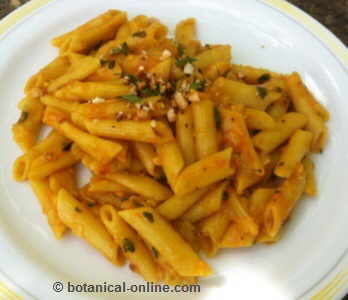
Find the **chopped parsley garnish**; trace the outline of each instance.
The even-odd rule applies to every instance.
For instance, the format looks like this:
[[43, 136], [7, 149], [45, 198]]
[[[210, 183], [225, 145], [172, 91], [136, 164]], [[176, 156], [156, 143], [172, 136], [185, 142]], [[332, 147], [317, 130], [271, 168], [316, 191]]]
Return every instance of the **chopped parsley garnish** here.
[[259, 84], [262, 84], [270, 80], [271, 76], [270, 74], [266, 73], [262, 75], [257, 79], [259, 80], [257, 80]]
[[147, 97], [156, 96], [160, 95], [160, 93], [159, 89], [155, 89], [145, 88], [141, 91], [142, 96]]
[[129, 51], [129, 48], [127, 43], [125, 42], [123, 42], [120, 46], [112, 49], [111, 52], [112, 55], [122, 54], [124, 55], [128, 55]]
[[125, 95], [121, 96], [121, 98], [127, 101], [132, 103], [136, 103], [142, 101], [142, 98], [141, 98], [134, 94], [128, 94], [130, 95]]
[[151, 247], [152, 252], [155, 258], [158, 258], [159, 257], [159, 253], [157, 249], [155, 247]]
[[143, 214], [146, 219], [151, 223], [155, 222], [154, 221], [154, 218], [152, 213], [144, 211]]
[[185, 50], [182, 44], [178, 44], [177, 49], [178, 53], [177, 51], [178, 57], [182, 57], [184, 54]]
[[17, 123], [21, 123], [27, 120], [27, 119], [29, 115], [29, 113], [25, 111], [22, 111], [20, 117], [17, 122]]
[[159, 182], [164, 184], [167, 183], [167, 179], [165, 175], [163, 174], [161, 174], [161, 175], [158, 179]]
[[135, 251], [135, 247], [133, 243], [130, 239], [125, 238], [123, 241], [123, 248], [125, 252], [133, 252]]
[[198, 91], [203, 91], [205, 86], [205, 81], [203, 80], [201, 81], [196, 81], [191, 84], [190, 88]]
[[134, 84], [136, 84], [139, 80], [140, 79], [136, 76], [131, 74], [126, 74], [128, 75], [124, 75], [127, 76], [129, 79], [129, 83]]
[[209, 44], [205, 44], [205, 48], [210, 49], [211, 49], [211, 45]]
[[186, 64], [195, 62], [198, 59], [189, 56], [185, 56], [187, 57], [180, 58], [176, 60], [176, 65], [179, 67], [184, 67]]
[[66, 152], [70, 151], [72, 146], [73, 142], [63, 142], [62, 149], [65, 153]]
[[75, 207], [75, 211], [79, 213], [83, 212], [82, 211], [79, 207]]
[[106, 66], [110, 69], [113, 69], [115, 67], [116, 63], [114, 60], [106, 60], [102, 59], [100, 60], [101, 66]]
[[146, 37], [146, 32], [144, 31], [139, 31], [132, 34], [133, 37], [138, 37], [142, 38]]
[[124, 197], [119, 200], [122, 202], [127, 201], [129, 198], [130, 197]]
[[214, 116], [217, 130], [218, 129], [222, 128], [221, 127], [221, 115], [219, 109], [216, 107], [214, 107]]
[[96, 204], [92, 202], [88, 202], [87, 206], [90, 207], [94, 207]]
[[256, 87], [257, 91], [258, 94], [260, 98], [264, 99], [268, 94], [268, 92], [267, 88], [263, 87]]

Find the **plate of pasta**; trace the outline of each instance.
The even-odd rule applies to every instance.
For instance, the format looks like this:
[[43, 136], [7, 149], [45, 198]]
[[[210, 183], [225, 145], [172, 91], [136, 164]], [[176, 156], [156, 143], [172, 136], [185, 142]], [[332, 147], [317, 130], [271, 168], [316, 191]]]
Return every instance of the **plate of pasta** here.
[[[33, 1], [22, 10], [35, 11], [0, 37], [1, 127], [2, 133], [0, 187], [0, 236], [1, 246], [0, 272], [27, 299], [105, 299], [115, 296], [125, 299], [141, 298], [178, 299], [180, 291], [135, 293], [129, 290], [117, 295], [115, 290], [72, 292], [67, 286], [99, 286], [162, 284], [177, 288], [199, 286], [199, 293], [184, 293], [186, 299], [256, 299], [308, 299], [344, 257], [347, 249], [348, 211], [344, 183], [348, 179], [346, 134], [348, 109], [344, 98], [348, 93], [348, 71], [341, 58], [322, 36], [330, 38], [339, 50], [342, 45], [330, 34], [307, 16], [284, 2], [270, 1], [156, 1], [82, 1], [53, 1], [39, 8], [45, 1]], [[323, 36], [306, 27], [296, 14], [319, 27]]]

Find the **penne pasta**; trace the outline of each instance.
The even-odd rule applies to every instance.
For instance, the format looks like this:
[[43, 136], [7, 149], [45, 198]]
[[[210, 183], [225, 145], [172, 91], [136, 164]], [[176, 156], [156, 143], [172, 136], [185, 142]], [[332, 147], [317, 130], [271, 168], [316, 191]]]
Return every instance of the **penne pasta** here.
[[118, 213], [120, 216], [139, 233], [139, 235], [158, 251], [159, 255], [163, 256], [167, 263], [171, 265], [181, 276], [206, 276], [212, 273], [211, 268], [204, 262], [203, 262], [193, 250], [172, 227], [169, 223], [154, 210], [148, 207], [129, 210], [125, 210]]
[[125, 256], [129, 259], [131, 264], [130, 267], [133, 271], [138, 272], [146, 280], [150, 282], [158, 282], [160, 278], [159, 270], [149, 250], [138, 235], [119, 215], [115, 208], [110, 205], [103, 205], [100, 210], [101, 220], [118, 245], [120, 245]]
[[71, 229], [74, 234], [82, 238], [103, 254], [106, 258], [114, 264], [120, 266], [124, 264], [124, 257], [119, 246], [114, 241], [111, 235], [107, 231], [101, 221], [90, 211], [88, 207], [78, 201], [70, 194], [66, 190], [62, 189], [58, 192], [57, 201], [57, 208], [59, 217], [65, 225]]
[[235, 169], [231, 161], [232, 152], [232, 148], [227, 148], [227, 149], [211, 155], [186, 167], [181, 173], [178, 177], [174, 189], [175, 193], [179, 196], [184, 195], [193, 191], [197, 189], [205, 187], [220, 180], [224, 179], [234, 174]]

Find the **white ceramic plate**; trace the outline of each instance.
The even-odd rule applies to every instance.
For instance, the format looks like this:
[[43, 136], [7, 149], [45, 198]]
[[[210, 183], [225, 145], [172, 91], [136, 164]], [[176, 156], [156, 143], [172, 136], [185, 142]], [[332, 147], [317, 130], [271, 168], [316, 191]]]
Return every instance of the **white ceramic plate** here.
[[348, 112], [347, 98], [348, 92], [348, 67], [336, 56], [347, 54], [343, 45], [314, 21], [282, 1], [229, 0], [181, 0], [171, 1], [149, 0], [91, 0], [77, 1], [62, 0], [49, 3], [29, 15], [0, 38], [0, 125], [1, 135], [0, 158], [0, 267], [3, 279], [7, 278], [26, 299], [100, 299], [116, 297], [123, 299], [152, 299], [154, 294], [100, 294], [56, 293], [51, 289], [54, 281], [101, 284], [105, 282], [116, 284], [124, 280], [129, 284], [144, 282], [127, 268], [117, 269], [110, 264], [93, 249], [73, 236], [69, 236], [61, 241], [55, 241], [39, 206], [28, 185], [15, 183], [11, 178], [11, 165], [20, 151], [12, 141], [10, 129], [11, 125], [18, 117], [16, 106], [23, 94], [22, 89], [27, 78], [57, 55], [57, 51], [49, 43], [51, 38], [67, 31], [108, 9], [115, 8], [128, 11], [129, 15], [144, 14], [157, 17], [172, 28], [180, 20], [187, 17], [195, 17], [198, 21], [199, 39], [211, 43], [227, 43], [233, 45], [233, 58], [235, 62], [265, 67], [281, 72], [299, 71], [310, 88], [331, 113], [329, 144], [324, 153], [316, 158], [319, 192], [318, 197], [301, 201], [285, 230], [283, 239], [274, 246], [257, 246], [250, 249], [226, 251], [209, 261], [215, 270], [215, 276], [201, 281], [201, 293], [192, 294], [156, 294], [157, 299], [176, 299], [183, 296], [188, 299], [278, 299], [308, 298], [313, 290], [342, 259], [348, 246], [348, 205], [346, 187], [348, 176], [348, 156], [347, 152]]

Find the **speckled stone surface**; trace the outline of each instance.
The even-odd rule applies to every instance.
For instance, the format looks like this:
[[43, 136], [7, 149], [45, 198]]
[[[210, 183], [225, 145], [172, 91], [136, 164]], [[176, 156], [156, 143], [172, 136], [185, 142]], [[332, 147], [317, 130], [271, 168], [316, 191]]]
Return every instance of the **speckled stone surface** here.
[[[299, 7], [305, 11], [327, 27], [338, 37], [339, 37], [346, 46], [348, 46], [348, 0], [287, 0], [291, 3]], [[0, 19], [2, 18], [19, 6], [31, 0], [0, 0]], [[348, 300], [348, 295], [347, 295], [341, 300]]]

